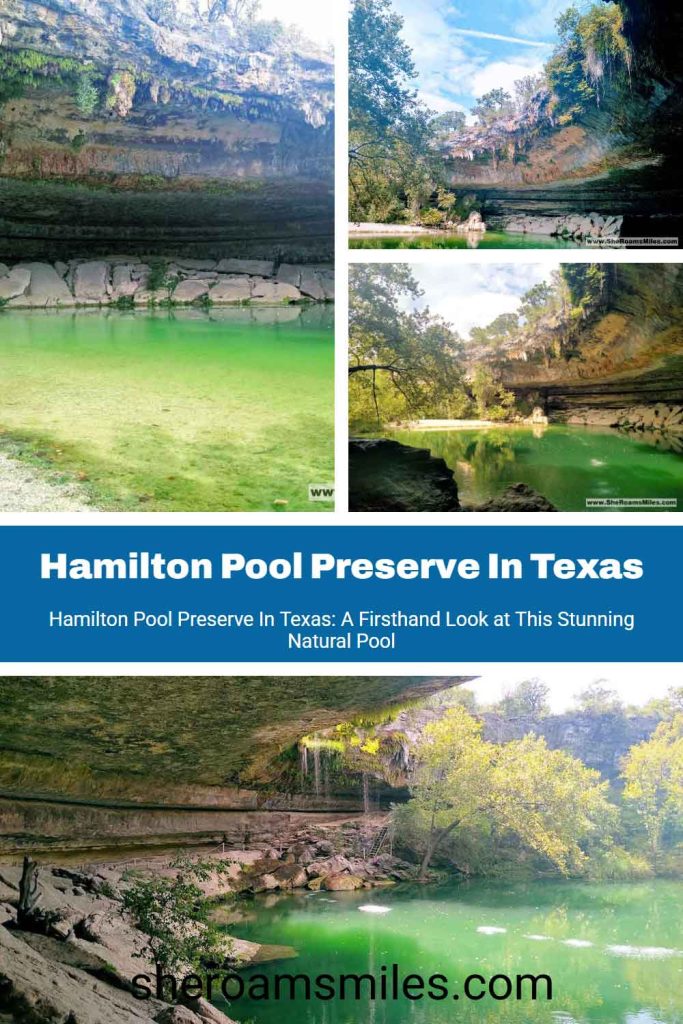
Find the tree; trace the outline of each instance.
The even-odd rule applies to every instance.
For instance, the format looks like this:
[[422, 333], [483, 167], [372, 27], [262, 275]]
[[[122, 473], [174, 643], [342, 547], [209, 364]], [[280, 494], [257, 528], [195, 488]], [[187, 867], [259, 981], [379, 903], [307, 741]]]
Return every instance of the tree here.
[[633, 806], [642, 822], [647, 837], [653, 864], [657, 863], [666, 829], [669, 825], [680, 828], [683, 823], [683, 713], [677, 713], [671, 721], [661, 723], [649, 739], [631, 748], [623, 763], [622, 774], [625, 784], [623, 796], [625, 801]]
[[392, 11], [390, 0], [354, 0], [349, 25], [349, 132], [360, 130], [378, 135], [387, 131], [410, 126], [416, 105], [415, 92], [409, 84], [417, 75], [410, 48], [400, 35], [404, 20]]
[[485, 127], [500, 119], [511, 115], [514, 111], [514, 106], [511, 95], [501, 88], [495, 88], [476, 100], [476, 104], [472, 108], [472, 114], [478, 118], [479, 124]]
[[524, 113], [529, 106], [533, 98], [543, 91], [546, 85], [545, 77], [542, 73], [538, 75], [526, 76], [516, 81], [514, 85], [515, 99], [515, 105], [518, 113]]
[[528, 323], [533, 323], [538, 317], [548, 306], [554, 295], [554, 289], [548, 282], [542, 281], [533, 286], [523, 295], [519, 309], [519, 315], [525, 319]]
[[443, 137], [455, 134], [462, 130], [466, 124], [466, 113], [460, 110], [451, 110], [433, 117], [431, 122], [431, 126], [437, 137]]
[[558, 125], [564, 125], [578, 119], [590, 108], [600, 103], [615, 72], [622, 70], [630, 72], [631, 53], [623, 32], [624, 18], [621, 8], [614, 2], [595, 3], [582, 15], [576, 6], [569, 7], [557, 20], [556, 25], [560, 40], [545, 68], [548, 84], [555, 96], [556, 118]]
[[452, 401], [458, 392], [464, 399], [461, 364], [462, 342], [449, 325], [426, 309], [416, 308], [422, 293], [409, 268], [404, 264], [367, 264], [350, 267], [349, 351], [350, 355], [350, 419], [360, 419], [359, 408], [367, 409], [364, 398], [370, 398], [378, 425], [382, 420], [380, 399], [389, 394], [400, 400], [399, 408], [412, 414], [434, 410], [442, 403]]
[[122, 893], [122, 911], [131, 915], [135, 925], [146, 937], [145, 945], [139, 957], [148, 957], [164, 972], [176, 974], [213, 962], [222, 965], [230, 956], [230, 944], [210, 920], [211, 906], [200, 885], [214, 874], [226, 870], [228, 866], [218, 862], [201, 862], [181, 859], [170, 865], [173, 870], [172, 876], [159, 875], [133, 880]]
[[503, 698], [493, 709], [508, 721], [521, 720], [519, 719], [537, 721], [551, 712], [548, 698], [550, 691], [549, 687], [536, 677], [520, 683], [515, 687], [505, 692]]
[[563, 874], [582, 871], [586, 858], [580, 844], [598, 832], [611, 813], [606, 794], [607, 783], [601, 783], [599, 774], [564, 752], [549, 749], [543, 739], [532, 736], [503, 745], [494, 744], [482, 739], [481, 726], [463, 707], [453, 707], [439, 721], [426, 727], [416, 752], [416, 765], [410, 785], [411, 798], [405, 811], [411, 819], [412, 834], [419, 837], [421, 860], [419, 874], [424, 879], [437, 852], [453, 834], [485, 825], [519, 839], [531, 850], [545, 857]]
[[605, 680], [598, 680], [582, 691], [573, 696], [578, 709], [591, 714], [610, 714], [623, 712], [623, 704], [617, 692], [602, 685]]
[[656, 715], [663, 720], [670, 720], [678, 714], [683, 714], [683, 687], [671, 687], [664, 698], [654, 698], [647, 703], [643, 709], [643, 713], [649, 715]]
[[476, 366], [471, 378], [470, 385], [475, 402], [479, 419], [503, 420], [509, 417], [514, 406], [515, 397], [513, 393], [505, 389], [489, 366], [481, 363]]
[[354, 220], [371, 219], [384, 211], [387, 219], [396, 219], [408, 206], [414, 223], [419, 219], [420, 208], [427, 203], [439, 183], [443, 168], [431, 146], [434, 133], [431, 124], [432, 113], [420, 102], [412, 85], [416, 72], [410, 48], [400, 36], [404, 21], [392, 10], [390, 0], [354, 0], [349, 23], [349, 159], [350, 215]]

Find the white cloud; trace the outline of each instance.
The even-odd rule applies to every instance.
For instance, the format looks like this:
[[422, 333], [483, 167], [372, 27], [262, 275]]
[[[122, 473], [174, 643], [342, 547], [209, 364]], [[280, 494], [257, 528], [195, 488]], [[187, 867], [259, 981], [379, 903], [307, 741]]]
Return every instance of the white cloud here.
[[465, 29], [452, 29], [452, 32], [457, 35], [514, 43], [534, 47], [546, 48], [553, 45], [545, 42], [502, 35], [475, 30]]
[[526, 76], [539, 74], [543, 68], [543, 60], [531, 56], [527, 59], [519, 58], [508, 61], [495, 61], [478, 70], [473, 76], [471, 82], [473, 94], [477, 96], [481, 96], [493, 89], [501, 88], [513, 94], [515, 82]]
[[453, 101], [447, 97], [436, 93], [432, 93], [421, 91], [420, 97], [427, 107], [437, 113], [442, 113], [457, 110], [467, 114], [468, 112], [464, 106]]
[[467, 266], [456, 266], [445, 270], [443, 266], [417, 264], [410, 267], [425, 293], [421, 305], [428, 305], [432, 312], [440, 315], [451, 324], [462, 337], [466, 339], [472, 326], [484, 326], [501, 314], [514, 311], [519, 304], [521, 296], [534, 284], [548, 278], [550, 271], [541, 264], [496, 265], [482, 264]]
[[285, 0], [261, 0], [260, 9], [260, 15], [265, 20], [278, 20], [287, 25], [293, 25], [301, 31], [304, 36], [323, 46], [327, 46], [333, 44], [335, 29], [338, 19], [331, 13], [329, 0]]

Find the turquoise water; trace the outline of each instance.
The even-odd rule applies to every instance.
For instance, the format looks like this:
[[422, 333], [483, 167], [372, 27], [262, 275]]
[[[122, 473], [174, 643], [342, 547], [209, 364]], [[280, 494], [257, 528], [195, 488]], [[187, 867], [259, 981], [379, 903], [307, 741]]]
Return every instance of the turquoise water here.
[[524, 482], [545, 496], [561, 511], [586, 511], [586, 498], [675, 498], [678, 502], [678, 510], [683, 509], [683, 456], [665, 449], [666, 439], [653, 433], [647, 441], [642, 435], [586, 427], [556, 425], [538, 429], [515, 427], [441, 431], [408, 430], [394, 431], [390, 436], [412, 447], [427, 448], [436, 456], [443, 458], [454, 472], [462, 505], [481, 504], [513, 483]]
[[11, 449], [79, 482], [95, 507], [126, 511], [329, 511], [333, 503], [309, 501], [308, 484], [325, 484], [334, 479], [334, 347], [332, 310], [325, 307], [290, 308], [130, 311], [103, 310], [54, 312], [9, 310], [0, 311], [0, 436]]
[[352, 249], [465, 249], [470, 248], [493, 249], [574, 249], [578, 247], [576, 243], [541, 235], [517, 234], [488, 231], [481, 239], [457, 234], [440, 233], [435, 234], [356, 236], [350, 236], [349, 247]]
[[[263, 1024], [438, 1024], [455, 1021], [503, 1024], [679, 1024], [683, 1021], [683, 985], [682, 884], [674, 881], [602, 885], [563, 882], [499, 883], [476, 882], [436, 887], [278, 897], [269, 896], [244, 904], [244, 922], [229, 926], [231, 933], [254, 941], [291, 945], [298, 951], [297, 959], [256, 966], [244, 975], [302, 974], [379, 973], [382, 965], [398, 964], [402, 974], [446, 975], [451, 992], [462, 992], [467, 975], [547, 974], [552, 978], [553, 1001], [495, 1002], [489, 998], [473, 1003], [460, 996], [455, 1014], [453, 1002], [409, 1001], [401, 997], [397, 1002], [343, 1001], [238, 1001], [231, 1004], [229, 1015]], [[367, 904], [387, 908], [387, 913], [371, 914], [359, 909]]]

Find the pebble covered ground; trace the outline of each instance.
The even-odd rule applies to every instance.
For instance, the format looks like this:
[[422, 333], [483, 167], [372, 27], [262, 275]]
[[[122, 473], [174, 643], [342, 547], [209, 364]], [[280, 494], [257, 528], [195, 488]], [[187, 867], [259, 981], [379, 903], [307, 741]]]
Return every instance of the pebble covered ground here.
[[94, 511], [93, 507], [88, 505], [76, 484], [65, 484], [51, 481], [39, 471], [14, 460], [0, 452], [0, 512], [79, 512]]

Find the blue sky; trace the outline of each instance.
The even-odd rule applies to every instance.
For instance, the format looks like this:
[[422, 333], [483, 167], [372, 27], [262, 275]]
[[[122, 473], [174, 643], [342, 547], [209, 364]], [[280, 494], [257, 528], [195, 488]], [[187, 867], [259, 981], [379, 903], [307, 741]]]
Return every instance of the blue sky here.
[[439, 112], [454, 109], [469, 110], [477, 97], [499, 86], [511, 91], [515, 79], [539, 72], [557, 38], [554, 25], [557, 15], [570, 6], [571, 0], [437, 0], [393, 0], [394, 10], [406, 19], [403, 36], [412, 48], [419, 75], [416, 85], [426, 105]]

